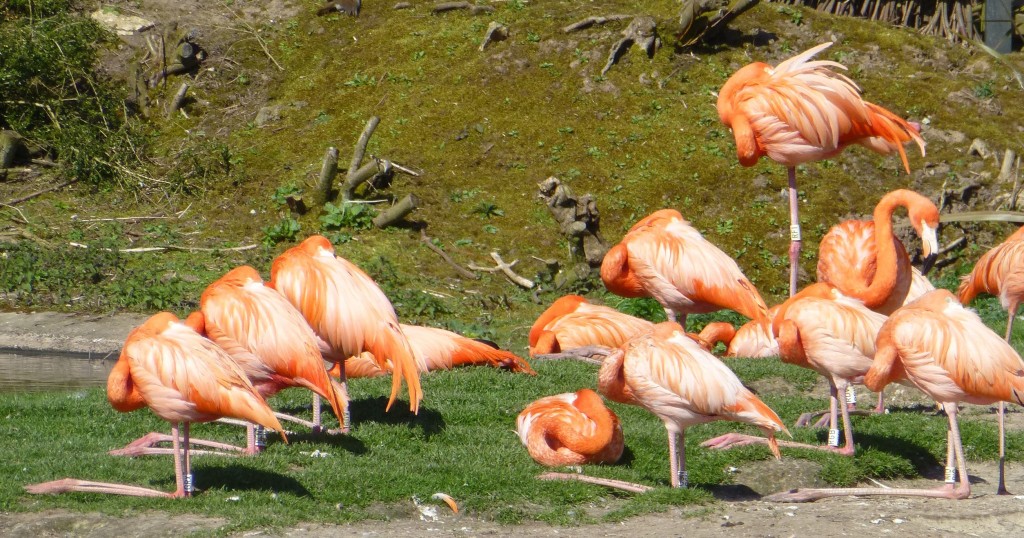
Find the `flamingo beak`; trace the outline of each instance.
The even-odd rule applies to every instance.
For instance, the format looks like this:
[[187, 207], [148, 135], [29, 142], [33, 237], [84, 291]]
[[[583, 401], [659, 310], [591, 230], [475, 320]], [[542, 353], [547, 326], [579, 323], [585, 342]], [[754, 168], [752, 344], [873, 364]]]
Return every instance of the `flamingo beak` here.
[[923, 260], [921, 270], [925, 275], [931, 269], [937, 258], [938, 252], [938, 245], [936, 228], [931, 227], [926, 224], [922, 223], [921, 232]]

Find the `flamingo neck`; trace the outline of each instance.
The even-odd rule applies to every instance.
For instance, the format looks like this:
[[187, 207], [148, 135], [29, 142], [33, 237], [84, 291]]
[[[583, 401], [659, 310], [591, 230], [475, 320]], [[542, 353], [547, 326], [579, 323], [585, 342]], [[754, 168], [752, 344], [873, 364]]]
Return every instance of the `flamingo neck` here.
[[874, 309], [884, 305], [891, 297], [895, 291], [899, 274], [900, 258], [895, 243], [896, 239], [893, 230], [892, 219], [897, 207], [904, 207], [909, 209], [910, 203], [907, 195], [909, 191], [897, 190], [886, 195], [878, 204], [873, 212], [874, 232], [874, 239], [876, 250], [876, 268], [874, 276], [870, 284], [855, 292], [848, 294], [862, 299], [866, 307]]
[[598, 387], [601, 393], [610, 400], [622, 403], [636, 405], [632, 392], [626, 384], [624, 368], [624, 361], [625, 353], [621, 350], [617, 350], [607, 357], [602, 364], [598, 374]]

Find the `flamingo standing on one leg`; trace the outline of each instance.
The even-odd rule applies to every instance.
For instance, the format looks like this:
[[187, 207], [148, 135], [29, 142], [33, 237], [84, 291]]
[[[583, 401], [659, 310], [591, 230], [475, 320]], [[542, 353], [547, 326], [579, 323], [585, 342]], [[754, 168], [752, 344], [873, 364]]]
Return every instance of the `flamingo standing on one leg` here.
[[341, 362], [364, 351], [372, 353], [382, 369], [388, 368], [389, 360], [393, 374], [392, 390], [387, 406], [388, 410], [397, 398], [403, 378], [408, 388], [410, 409], [416, 414], [423, 396], [418, 373], [426, 368], [419, 365], [406, 337], [400, 327], [392, 304], [372, 279], [354, 264], [336, 255], [330, 242], [324, 236], [311, 236], [275, 259], [272, 265], [270, 286], [280, 292], [301, 312], [316, 334], [323, 340], [328, 352], [323, 355], [333, 362]]
[[740, 69], [727, 80], [718, 94], [717, 107], [721, 121], [730, 127], [735, 137], [738, 159], [743, 166], [752, 166], [764, 155], [788, 168], [790, 214], [791, 218], [790, 275], [790, 296], [796, 293], [801, 240], [798, 212], [795, 167], [800, 164], [832, 157], [851, 144], [859, 144], [884, 155], [897, 150], [908, 174], [909, 165], [903, 145], [914, 140], [924, 154], [925, 144], [919, 133], [919, 128], [878, 105], [864, 101], [856, 84], [847, 77], [828, 69], [833, 67], [845, 70], [845, 66], [833, 61], [811, 59], [833, 43], [822, 43], [773, 67], [761, 62], [754, 62]]
[[[844, 394], [850, 383], [861, 382], [871, 365], [875, 350], [875, 339], [886, 317], [868, 309], [858, 300], [844, 296], [835, 289], [820, 283], [808, 287], [782, 304], [773, 322], [773, 327], [779, 346], [781, 360], [815, 370], [828, 380], [830, 388], [829, 443], [826, 447], [780, 442], [782, 446], [826, 449], [845, 455], [853, 455], [855, 451], [849, 411], [846, 405], [839, 401], [839, 395]], [[737, 434], [728, 434], [705, 442], [704, 446], [720, 449], [765, 441], [761, 438]], [[842, 416], [845, 443], [843, 447], [838, 447], [838, 415], [840, 411]]]
[[[869, 489], [865, 488], [792, 490], [771, 496], [770, 500], [789, 502], [811, 501], [826, 497], [845, 495], [900, 495], [964, 499], [970, 496], [970, 485], [957, 418], [958, 404], [962, 402], [984, 405], [999, 401], [1015, 402], [1024, 406], [1024, 362], [1014, 349], [984, 324], [975, 312], [965, 308], [948, 290], [938, 289], [899, 309], [890, 316], [878, 334], [875, 361], [865, 377], [865, 384], [875, 392], [894, 382], [909, 382], [933, 398], [941, 405], [948, 417], [949, 429], [947, 440], [947, 484], [937, 489]], [[949, 469], [955, 459], [956, 470]], [[960, 484], [953, 488], [955, 479]]]
[[[536, 373], [525, 360], [508, 351], [500, 349], [488, 342], [469, 338], [447, 330], [439, 328], [401, 324], [402, 331], [408, 339], [415, 356], [425, 364], [426, 368], [422, 373], [437, 370], [449, 370], [456, 367], [478, 365], [483, 365], [536, 376]], [[378, 361], [370, 353], [365, 353], [347, 359], [344, 364], [346, 379], [386, 376], [391, 370], [380, 368]], [[340, 376], [340, 362], [331, 371], [332, 375]]]
[[[189, 453], [189, 424], [231, 417], [253, 422], [278, 431], [285, 437], [281, 424], [241, 369], [225, 351], [183, 323], [171, 313], [163, 312], [153, 316], [129, 334], [119, 358], [108, 379], [107, 398], [115, 409], [126, 413], [147, 406], [159, 417], [171, 423], [175, 454], [176, 491], [171, 493], [133, 486], [67, 479], [26, 486], [29, 493], [56, 493], [72, 491], [158, 497], [188, 497], [193, 492]], [[182, 437], [179, 441], [180, 422]]]
[[578, 465], [596, 463], [616, 463], [624, 452], [624, 439], [620, 423], [616, 414], [605, 406], [600, 396], [591, 389], [582, 389], [574, 393], [567, 393], [544, 397], [529, 404], [517, 417], [517, 433], [532, 458], [540, 464], [548, 466]]
[[[1001, 243], [984, 254], [978, 261], [970, 274], [963, 276], [958, 291], [958, 297], [962, 304], [967, 305], [980, 293], [987, 293], [998, 297], [1001, 305], [1008, 313], [1007, 326], [1004, 339], [1009, 344], [1012, 331], [1012, 324], [1021, 300], [1024, 296], [1024, 226]], [[1001, 495], [1009, 494], [1005, 486], [1003, 469], [1005, 465], [1005, 405], [1001, 400], [998, 404], [998, 423], [1000, 436], [999, 455], [1000, 478], [997, 493]]]
[[652, 297], [660, 303], [671, 321], [678, 321], [684, 327], [687, 313], [706, 313], [724, 309], [731, 309], [752, 319], [767, 324], [767, 308], [763, 299], [752, 283], [745, 277], [735, 261], [717, 247], [708, 241], [674, 209], [664, 209], [655, 212], [637, 223], [628, 231], [620, 242], [609, 250], [602, 263], [600, 273], [603, 281], [609, 291], [624, 297]]
[[[332, 381], [325, 368], [315, 335], [300, 313], [278, 292], [265, 286], [257, 271], [249, 266], [239, 266], [208, 286], [201, 295], [200, 310], [188, 316], [187, 324], [201, 334], [205, 335], [230, 354], [264, 398], [269, 398], [284, 388], [302, 386], [327, 399], [332, 406], [344, 430], [347, 426], [347, 397], [343, 388]], [[111, 454], [132, 456], [166, 453], [166, 449], [152, 447], [157, 443], [171, 441], [170, 437], [152, 433]], [[247, 443], [244, 454], [256, 454], [262, 449], [259, 435], [251, 423], [247, 425]], [[320, 417], [314, 408], [314, 421], [310, 422], [275, 412], [278, 419], [298, 422], [320, 432]], [[192, 443], [224, 448], [216, 444], [194, 439]]]
[[657, 324], [653, 332], [635, 338], [605, 358], [599, 371], [598, 382], [600, 391], [611, 400], [643, 407], [663, 420], [668, 433], [672, 487], [688, 487], [685, 457], [685, 429], [693, 425], [719, 420], [729, 420], [747, 423], [759, 427], [768, 435], [768, 445], [777, 459], [780, 455], [774, 432], [789, 432], [777, 414], [746, 388], [729, 368], [687, 336], [679, 324], [672, 322]]
[[[934, 289], [923, 276], [917, 278], [918, 283], [915, 289], [915, 273], [903, 243], [893, 234], [892, 217], [897, 207], [907, 207], [910, 222], [922, 241], [922, 252], [926, 259], [933, 259], [938, 250], [936, 231], [939, 223], [939, 211], [931, 200], [913, 191], [901, 189], [886, 194], [875, 207], [872, 221], [849, 220], [832, 227], [820, 242], [817, 270], [818, 281], [832, 285], [845, 295], [861, 300], [868, 308], [887, 315], [927, 291]], [[871, 285], [878, 279], [880, 285]]]

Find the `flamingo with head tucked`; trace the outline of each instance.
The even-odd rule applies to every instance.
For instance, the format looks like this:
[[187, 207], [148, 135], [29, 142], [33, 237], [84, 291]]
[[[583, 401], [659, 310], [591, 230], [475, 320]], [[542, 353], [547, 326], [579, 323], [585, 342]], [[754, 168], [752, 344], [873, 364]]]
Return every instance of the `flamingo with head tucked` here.
[[949, 424], [947, 439], [947, 483], [935, 489], [868, 488], [798, 489], [773, 495], [767, 499], [784, 502], [811, 501], [826, 497], [845, 495], [899, 495], [963, 499], [969, 497], [971, 490], [957, 418], [959, 402], [986, 405], [999, 401], [1012, 402], [1024, 405], [1024, 362], [1014, 349], [984, 324], [975, 312], [966, 308], [947, 290], [937, 289], [892, 313], [879, 332], [875, 359], [864, 380], [868, 387], [876, 391], [893, 382], [910, 383], [937, 401], [945, 411]]
[[690, 313], [706, 313], [724, 309], [731, 309], [754, 320], [767, 324], [767, 306], [755, 286], [743, 274], [736, 262], [716, 246], [707, 240], [674, 209], [662, 209], [640, 220], [628, 231], [620, 242], [609, 250], [602, 263], [600, 272], [602, 280], [610, 292], [625, 297], [652, 297], [662, 305], [669, 320], [678, 322], [685, 327], [685, 316]]
[[29, 493], [87, 492], [156, 497], [189, 497], [193, 491], [189, 452], [189, 424], [231, 417], [255, 423], [278, 431], [285, 437], [283, 427], [241, 369], [224, 350], [183, 323], [171, 313], [163, 312], [151, 317], [128, 335], [120, 356], [108, 379], [107, 390], [108, 399], [114, 408], [124, 413], [147, 406], [159, 417], [171, 423], [175, 455], [176, 491], [171, 493], [133, 486], [67, 479], [26, 486]]
[[618, 416], [605, 406], [600, 396], [591, 389], [582, 389], [574, 393], [567, 393], [544, 397], [529, 404], [517, 417], [517, 433], [532, 458], [542, 465], [555, 466], [601, 463], [616, 463], [624, 452], [624, 439]]
[[354, 264], [336, 254], [332, 245], [325, 237], [316, 235], [311, 237], [280, 255], [272, 264], [270, 286], [286, 297], [302, 314], [317, 335], [323, 342], [324, 357], [333, 362], [342, 362], [365, 351], [372, 353], [381, 369], [390, 368], [393, 373], [392, 391], [387, 406], [388, 410], [397, 398], [404, 378], [408, 388], [410, 409], [416, 413], [423, 396], [418, 373], [426, 368], [421, 368], [400, 326], [392, 304], [373, 280]]
[[831, 42], [818, 45], [773, 67], [763, 62], [755, 62], [741, 68], [730, 77], [719, 91], [717, 105], [720, 120], [731, 128], [735, 139], [738, 159], [743, 166], [752, 166], [764, 155], [788, 168], [791, 226], [790, 271], [790, 295], [796, 294], [801, 238], [797, 204], [796, 165], [835, 156], [850, 144], [859, 144], [883, 155], [897, 151], [908, 174], [909, 165], [903, 145], [913, 140], [924, 155], [925, 147], [918, 126], [904, 120], [886, 109], [862, 99], [858, 86], [849, 78], [829, 68], [846, 69], [835, 61], [813, 60], [814, 56], [830, 46]]

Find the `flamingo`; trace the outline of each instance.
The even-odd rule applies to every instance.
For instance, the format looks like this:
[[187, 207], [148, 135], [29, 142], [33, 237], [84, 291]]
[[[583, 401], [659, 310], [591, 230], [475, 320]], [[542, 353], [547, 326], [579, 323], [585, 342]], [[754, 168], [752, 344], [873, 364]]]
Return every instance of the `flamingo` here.
[[[779, 345], [779, 354], [783, 361], [815, 370], [828, 380], [830, 389], [829, 443], [827, 447], [782, 442], [783, 446], [825, 449], [845, 455], [853, 455], [855, 451], [849, 411], [846, 405], [840, 405], [838, 396], [845, 393], [850, 383], [860, 383], [870, 367], [875, 353], [875, 339], [886, 317], [867, 308], [859, 300], [846, 297], [830, 286], [820, 283], [809, 286], [782, 304], [773, 322], [773, 330]], [[721, 449], [764, 441], [760, 438], [738, 434], [727, 434], [706, 442], [704, 446]], [[838, 447], [838, 411], [841, 411], [845, 443], [843, 447]]]
[[546, 466], [559, 466], [598, 463], [616, 463], [624, 452], [624, 439], [620, 423], [616, 414], [605, 406], [600, 396], [591, 389], [582, 389], [574, 393], [565, 393], [541, 398], [529, 404], [517, 417], [517, 432], [521, 441], [535, 461]]
[[[269, 398], [284, 388], [302, 386], [329, 400], [344, 429], [347, 424], [347, 395], [342, 387], [333, 383], [326, 371], [315, 335], [300, 313], [278, 292], [265, 286], [257, 271], [249, 266], [240, 266], [228, 272], [204, 290], [200, 302], [201, 312], [191, 313], [186, 322], [193, 329], [209, 338], [231, 355], [264, 398]], [[168, 436], [153, 432], [110, 454], [134, 456], [165, 453], [166, 449], [154, 448], [154, 444], [173, 440]], [[262, 449], [262, 432], [256, 432], [251, 422], [247, 427], [247, 445], [243, 453], [256, 454]], [[275, 412], [278, 419], [298, 422], [320, 432], [319, 408], [315, 407], [313, 423]], [[233, 447], [192, 438], [192, 443], [221, 448]]]
[[297, 308], [323, 342], [321, 349], [328, 360], [337, 363], [366, 351], [371, 352], [382, 369], [387, 369], [389, 359], [393, 373], [392, 389], [386, 409], [390, 409], [400, 391], [403, 378], [408, 388], [410, 409], [416, 414], [423, 396], [418, 372], [426, 368], [418, 364], [410, 345], [400, 326], [392, 304], [372, 279], [354, 264], [335, 254], [333, 246], [324, 236], [314, 235], [277, 257], [272, 264], [269, 286], [280, 292]]
[[[910, 223], [921, 238], [923, 255], [930, 260], [938, 251], [936, 231], [939, 223], [939, 211], [931, 200], [913, 191], [900, 189], [886, 194], [875, 207], [872, 221], [849, 220], [832, 227], [820, 242], [817, 270], [818, 281], [827, 283], [837, 288], [845, 295], [859, 299], [869, 308], [887, 315], [909, 301], [934, 288], [927, 279], [911, 266], [910, 259], [902, 243], [893, 233], [892, 218], [897, 207], [907, 207]], [[876, 280], [880, 280], [882, 285], [870, 286]]]
[[580, 295], [566, 295], [557, 300], [539, 316], [531, 328], [528, 339], [530, 356], [553, 354], [566, 350], [591, 346], [618, 347], [634, 336], [653, 330], [654, 324], [649, 321], [628, 315], [608, 306], [592, 304]]
[[[970, 274], [963, 276], [958, 291], [958, 297], [962, 304], [967, 305], [979, 294], [984, 293], [995, 295], [999, 298], [1001, 306], [1007, 310], [1008, 318], [1004, 340], [1009, 344], [1012, 331], [1012, 325], [1022, 297], [1024, 297], [1024, 226], [1015, 232], [1003, 242], [982, 255]], [[1009, 494], [1005, 486], [1003, 471], [1005, 464], [1005, 445], [1004, 441], [1005, 405], [1001, 400], [998, 404], [998, 424], [1000, 432], [999, 458], [1000, 478], [997, 493], [1002, 495]]]
[[936, 489], [871, 489], [865, 488], [792, 490], [770, 496], [770, 500], [789, 502], [811, 501], [826, 497], [845, 495], [903, 495], [957, 499], [964, 499], [970, 496], [970, 486], [957, 418], [959, 402], [986, 405], [999, 401], [1015, 402], [1024, 406], [1024, 362], [1014, 349], [984, 324], [975, 312], [964, 307], [949, 290], [936, 289], [894, 312], [884, 324], [878, 336], [875, 360], [865, 377], [865, 384], [874, 391], [881, 391], [888, 383], [903, 382], [912, 384], [934, 399], [945, 411], [949, 424], [947, 440], [947, 484]]
[[612, 247], [605, 256], [600, 269], [601, 278], [610, 292], [625, 297], [652, 297], [662, 305], [669, 320], [677, 322], [676, 313], [680, 314], [679, 323], [684, 326], [687, 313], [706, 313], [726, 308], [734, 310], [747, 317], [767, 324], [767, 308], [763, 299], [752, 283], [745, 277], [735, 261], [707, 240], [674, 209], [662, 209], [640, 220], [627, 232], [619, 244]]
[[[401, 324], [402, 331], [407, 337], [416, 357], [423, 360], [427, 369], [420, 373], [437, 370], [449, 370], [455, 367], [471, 365], [485, 365], [536, 376], [536, 373], [525, 360], [508, 351], [502, 350], [490, 342], [468, 338], [448, 330], [431, 327]], [[380, 368], [376, 359], [370, 353], [363, 353], [358, 356], [349, 358], [344, 364], [346, 379], [385, 376], [389, 371]], [[331, 369], [332, 375], [341, 376], [340, 363]]]
[[796, 165], [836, 156], [848, 145], [856, 143], [882, 154], [898, 151], [907, 174], [911, 171], [903, 145], [913, 140], [924, 155], [925, 144], [916, 125], [902, 119], [886, 109], [862, 99], [857, 85], [844, 75], [831, 71], [830, 67], [847, 69], [837, 62], [811, 59], [833, 43], [825, 42], [782, 62], [773, 68], [762, 62], [751, 63], [738, 70], [725, 83], [718, 94], [717, 107], [720, 120], [733, 131], [739, 162], [744, 166], [752, 166], [764, 155], [788, 168], [791, 227], [790, 263], [790, 295], [796, 294], [801, 238], [797, 204]]
[[598, 376], [599, 391], [613, 401], [640, 406], [655, 414], [664, 422], [668, 435], [672, 487], [689, 487], [685, 461], [685, 431], [689, 426], [719, 420], [731, 420], [755, 425], [768, 435], [768, 446], [777, 459], [781, 457], [774, 433], [779, 431], [788, 432], [778, 415], [746, 388], [729, 368], [687, 336], [678, 322], [666, 322], [656, 325], [653, 332], [636, 337], [606, 357], [601, 365]]
[[[728, 346], [725, 355], [727, 357], [735, 357], [758, 358], [774, 357], [779, 355], [779, 347], [771, 329], [771, 325], [755, 321], [749, 321], [735, 330], [733, 336], [723, 342]], [[774, 305], [767, 310], [768, 321], [773, 320], [781, 305]]]
[[225, 351], [168, 312], [160, 312], [129, 333], [119, 358], [108, 379], [107, 390], [108, 400], [117, 411], [128, 412], [148, 406], [157, 416], [171, 423], [175, 455], [176, 490], [172, 493], [127, 485], [66, 479], [26, 486], [27, 492], [38, 494], [67, 492], [72, 491], [155, 497], [189, 497], [193, 491], [189, 452], [189, 426], [191, 422], [205, 422], [224, 417], [232, 417], [256, 423], [279, 432], [287, 440], [281, 424], [242, 370]]

